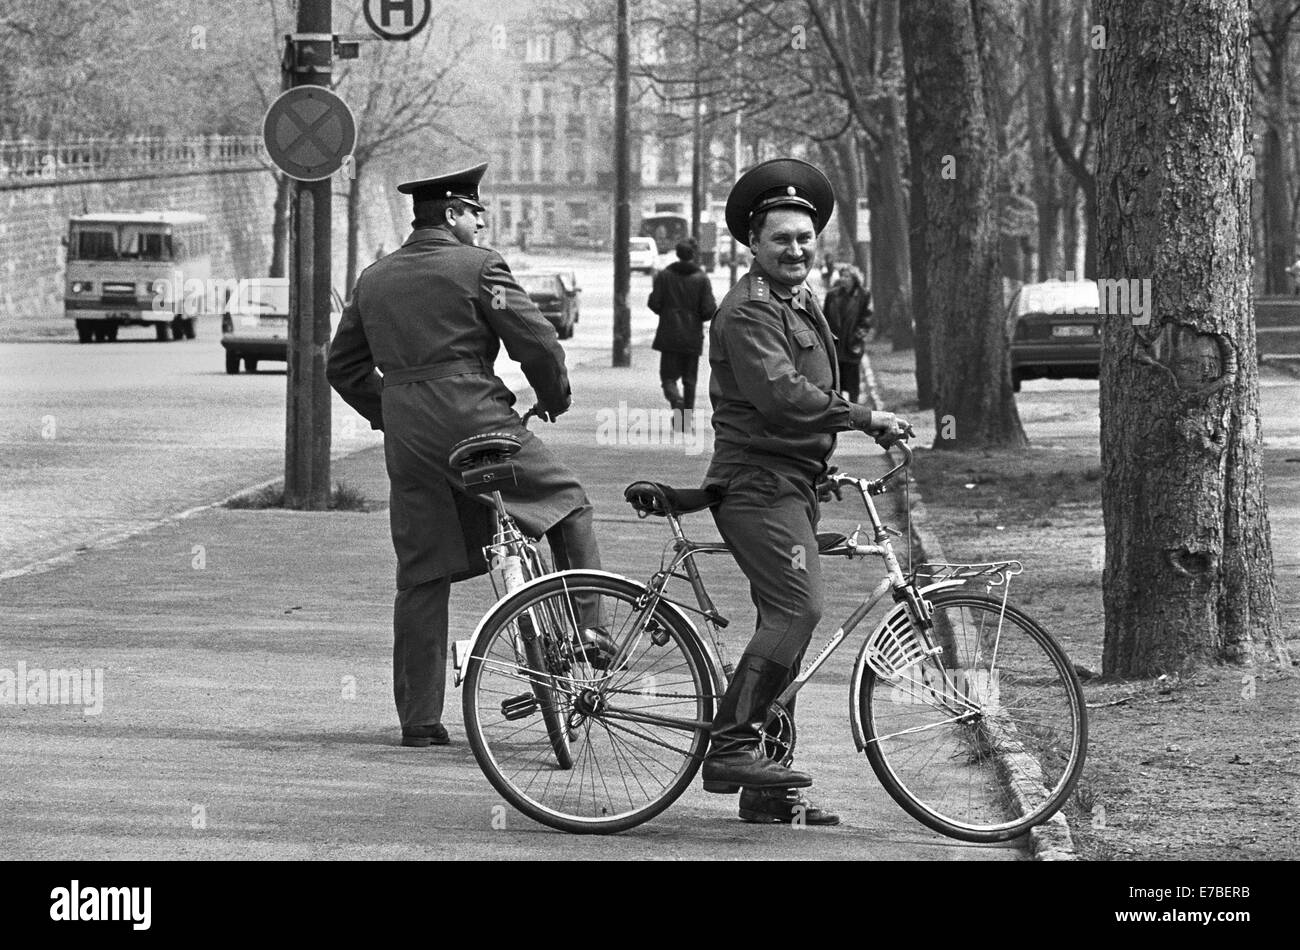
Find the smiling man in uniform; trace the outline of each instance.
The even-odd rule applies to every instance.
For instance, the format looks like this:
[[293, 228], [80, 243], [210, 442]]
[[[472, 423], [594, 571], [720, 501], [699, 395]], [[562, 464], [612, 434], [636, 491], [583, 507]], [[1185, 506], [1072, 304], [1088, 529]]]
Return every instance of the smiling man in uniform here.
[[760, 736], [771, 704], [793, 679], [822, 612], [823, 590], [815, 529], [818, 518], [817, 482], [828, 473], [836, 432], [858, 429], [887, 439], [900, 430], [896, 416], [850, 403], [840, 394], [835, 341], [818, 304], [805, 283], [815, 256], [815, 241], [835, 206], [833, 191], [823, 172], [806, 162], [787, 158], [764, 162], [744, 174], [731, 191], [726, 208], [727, 227], [753, 254], [752, 268], [725, 296], [712, 323], [710, 360], [715, 450], [704, 484], [721, 491], [722, 500], [713, 510], [716, 525], [748, 580], [757, 612], [756, 632], [741, 657], [712, 723], [710, 751], [702, 769], [705, 790], [729, 794], [741, 789], [740, 815], [745, 821], [838, 824], [838, 817], [803, 800], [796, 790], [812, 785], [812, 778], [764, 755]]

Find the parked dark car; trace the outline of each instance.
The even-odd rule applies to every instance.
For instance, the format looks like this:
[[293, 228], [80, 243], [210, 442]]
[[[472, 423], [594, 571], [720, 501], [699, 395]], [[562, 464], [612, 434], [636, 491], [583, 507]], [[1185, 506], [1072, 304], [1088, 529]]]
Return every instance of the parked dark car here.
[[1100, 325], [1098, 288], [1094, 280], [1049, 282], [1023, 285], [1017, 292], [1008, 309], [1008, 321], [1011, 331], [1010, 355], [1013, 390], [1020, 391], [1022, 380], [1040, 378], [1098, 378], [1100, 365]]
[[574, 271], [527, 270], [515, 274], [516, 279], [542, 313], [555, 327], [560, 340], [573, 337], [575, 327], [579, 320], [579, 289]]
[[[239, 289], [227, 303], [222, 316], [222, 345], [225, 350], [225, 366], [227, 374], [238, 374], [241, 362], [247, 372], [256, 372], [260, 360], [287, 362], [289, 310], [289, 283], [287, 278], [262, 278], [241, 282]], [[343, 302], [337, 291], [331, 291], [331, 338], [340, 321]]]

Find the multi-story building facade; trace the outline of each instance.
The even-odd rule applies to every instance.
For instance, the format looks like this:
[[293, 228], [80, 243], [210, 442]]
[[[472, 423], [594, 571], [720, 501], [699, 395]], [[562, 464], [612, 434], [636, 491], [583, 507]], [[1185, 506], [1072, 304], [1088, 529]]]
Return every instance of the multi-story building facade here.
[[[497, 245], [607, 247], [612, 243], [614, 180], [614, 90], [612, 73], [575, 58], [572, 37], [545, 22], [518, 22], [504, 31], [509, 54], [521, 65], [508, 88], [510, 120], [489, 143], [492, 162], [488, 174], [490, 240]], [[632, 233], [636, 233], [641, 215], [665, 210], [690, 215], [691, 175], [690, 121], [660, 107], [654, 94], [634, 80], [629, 118]]]

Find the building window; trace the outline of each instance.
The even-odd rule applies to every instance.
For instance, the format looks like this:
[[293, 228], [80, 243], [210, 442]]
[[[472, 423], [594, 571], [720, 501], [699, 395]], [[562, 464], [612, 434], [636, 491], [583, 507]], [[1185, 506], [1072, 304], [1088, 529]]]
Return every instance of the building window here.
[[539, 180], [543, 182], [550, 182], [555, 180], [555, 174], [553, 140], [545, 138], [540, 139], [539, 173]]
[[585, 157], [583, 143], [581, 139], [570, 139], [567, 144], [567, 174], [569, 183], [579, 183], [585, 180]]
[[575, 84], [571, 87], [572, 107], [572, 112], [579, 112], [582, 110], [583, 98], [583, 90], [581, 86]]
[[556, 226], [555, 215], [556, 210], [554, 201], [548, 200], [543, 202], [543, 229], [548, 232], [553, 232]]
[[531, 36], [527, 39], [525, 53], [525, 61], [532, 63], [544, 63], [553, 61], [554, 44], [552, 35], [548, 33], [539, 33]]
[[540, 113], [544, 115], [550, 115], [552, 111], [552, 99], [551, 88], [547, 85], [541, 83], [540, 90]]
[[678, 177], [678, 139], [667, 139], [662, 141], [658, 168], [657, 181], [663, 184], [676, 184]]

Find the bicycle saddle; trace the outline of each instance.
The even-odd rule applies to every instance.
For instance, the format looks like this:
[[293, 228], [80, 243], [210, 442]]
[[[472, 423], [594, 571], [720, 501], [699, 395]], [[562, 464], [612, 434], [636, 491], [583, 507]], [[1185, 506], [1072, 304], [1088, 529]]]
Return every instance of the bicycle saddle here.
[[716, 488], [690, 489], [675, 489], [669, 486], [648, 481], [637, 481], [625, 488], [624, 499], [643, 517], [650, 515], [665, 516], [670, 514], [679, 515], [698, 511], [717, 505], [721, 500], [721, 493]]
[[500, 432], [489, 432], [479, 434], [462, 440], [453, 446], [448, 459], [450, 467], [459, 471], [471, 469], [483, 464], [501, 462], [513, 457], [520, 449], [522, 444], [518, 438], [512, 434]]

